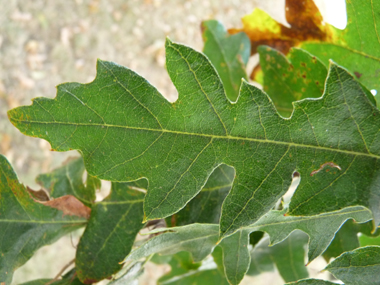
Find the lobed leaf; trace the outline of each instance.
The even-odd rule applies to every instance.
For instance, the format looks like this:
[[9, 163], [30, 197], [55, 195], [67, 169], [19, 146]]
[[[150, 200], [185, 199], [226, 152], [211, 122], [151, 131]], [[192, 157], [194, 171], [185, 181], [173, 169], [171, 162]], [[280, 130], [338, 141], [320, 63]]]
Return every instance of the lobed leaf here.
[[360, 205], [370, 208], [373, 213], [376, 225], [380, 223], [380, 191], [378, 186], [380, 143], [380, 113], [369, 101], [361, 87], [345, 70], [334, 64], [330, 66], [324, 94], [322, 98], [295, 102], [293, 115], [289, 120], [280, 118], [267, 94], [245, 82], [241, 87], [239, 101], [234, 104], [227, 99], [216, 71], [205, 56], [188, 47], [168, 41], [166, 45], [168, 72], [179, 93], [179, 99], [172, 104], [162, 97], [154, 87], [132, 71], [112, 63], [99, 61], [96, 80], [88, 84], [67, 83], [59, 86], [57, 99], [36, 98], [33, 105], [14, 109], [8, 112], [11, 122], [25, 134], [47, 139], [55, 150], [79, 149], [83, 156], [86, 167], [90, 174], [99, 178], [115, 181], [132, 181], [144, 177], [149, 179], [149, 188], [144, 203], [145, 221], [169, 216], [183, 208], [202, 188], [215, 168], [224, 163], [235, 168], [236, 174], [232, 189], [223, 204], [220, 225], [221, 238], [230, 235], [242, 228], [253, 223], [270, 210], [291, 184], [293, 171], [301, 173], [301, 182], [290, 204], [289, 213], [293, 215], [312, 215], [341, 209], [350, 206]]
[[[268, 233], [270, 237], [271, 245], [278, 244], [287, 238], [290, 234], [296, 230], [301, 230], [309, 235], [309, 249], [308, 256], [310, 262], [323, 253], [333, 239], [335, 234], [341, 226], [347, 219], [352, 218], [359, 222], [365, 222], [372, 218], [369, 211], [362, 207], [350, 207], [340, 211], [322, 214], [317, 216], [299, 217], [284, 216], [286, 209], [282, 211], [270, 211], [254, 224], [244, 228], [243, 229], [224, 239], [219, 243], [217, 251], [222, 250], [224, 274], [228, 281], [232, 284], [238, 284], [244, 276], [249, 268], [250, 262], [250, 252], [248, 248], [249, 233], [255, 231], [264, 231]], [[161, 229], [151, 232], [161, 234], [149, 240], [135, 250], [127, 257], [126, 261], [131, 260], [137, 260], [155, 253], [166, 254], [173, 254], [184, 250], [192, 253], [194, 260], [198, 262], [207, 256], [213, 249], [216, 245], [218, 233], [218, 225], [212, 224], [193, 224], [185, 226], [166, 229]], [[302, 253], [302, 269], [297, 270], [293, 275], [286, 269], [282, 270], [285, 276], [296, 276], [298, 271], [299, 278], [306, 277], [300, 273], [304, 268], [303, 260], [304, 253]], [[287, 247], [289, 250], [291, 240], [283, 243], [279, 248]], [[294, 239], [302, 238], [299, 233]], [[255, 269], [250, 268], [252, 275]], [[277, 265], [283, 268], [287, 265]], [[298, 263], [300, 263], [301, 258], [298, 258]], [[296, 251], [300, 252], [300, 248]], [[219, 267], [221, 267], [219, 259]]]
[[7, 284], [11, 282], [14, 271], [32, 257], [35, 251], [41, 247], [50, 244], [54, 242], [64, 235], [83, 226], [87, 221], [86, 219], [74, 216], [64, 216], [62, 212], [46, 206], [34, 201], [25, 188], [19, 181], [11, 166], [4, 156], [0, 155], [0, 257], [0, 280]]

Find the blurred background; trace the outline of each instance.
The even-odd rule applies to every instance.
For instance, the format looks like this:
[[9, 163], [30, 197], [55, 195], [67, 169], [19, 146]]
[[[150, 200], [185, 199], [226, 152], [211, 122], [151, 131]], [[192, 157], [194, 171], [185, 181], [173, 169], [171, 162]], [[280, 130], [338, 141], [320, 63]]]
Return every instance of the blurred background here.
[[[256, 6], [266, 11], [279, 22], [286, 24], [284, 6], [285, 0], [229, 0], [193, 0], [189, 1], [171, 0], [54, 0], [0, 0], [0, 153], [6, 156], [13, 166], [21, 182], [37, 190], [39, 188], [33, 179], [40, 173], [48, 172], [57, 167], [69, 156], [79, 156], [75, 151], [63, 153], [51, 152], [49, 143], [43, 140], [24, 136], [8, 121], [6, 110], [23, 105], [30, 105], [32, 98], [44, 96], [54, 99], [56, 90], [55, 86], [61, 83], [74, 81], [84, 83], [92, 81], [95, 76], [96, 59], [108, 60], [129, 67], [147, 79], [165, 96], [170, 100], [176, 100], [176, 92], [165, 70], [165, 60], [164, 41], [167, 36], [174, 41], [186, 44], [201, 51], [203, 47], [200, 25], [203, 20], [216, 19], [222, 22], [226, 28], [240, 27], [240, 17], [252, 12]], [[75, 249], [72, 244], [76, 245], [80, 232], [65, 238], [51, 246], [42, 248], [28, 263], [15, 272], [13, 285], [37, 278], [54, 277], [64, 265], [74, 257]], [[325, 21], [335, 25], [339, 28], [345, 27], [344, 0], [317, 0], [316, 3], [324, 16]], [[142, 284], [154, 284], [157, 277], [168, 271], [170, 267], [149, 265], [144, 276], [140, 280]], [[254, 284], [282, 284], [281, 278], [274, 274], [259, 277]]]

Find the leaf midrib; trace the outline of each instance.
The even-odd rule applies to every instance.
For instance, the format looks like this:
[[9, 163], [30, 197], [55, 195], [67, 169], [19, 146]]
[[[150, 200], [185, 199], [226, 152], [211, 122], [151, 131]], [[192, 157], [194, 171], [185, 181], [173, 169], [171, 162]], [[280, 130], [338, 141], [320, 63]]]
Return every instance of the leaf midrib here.
[[[326, 147], [313, 145], [309, 145], [290, 142], [278, 141], [263, 139], [244, 137], [240, 137], [228, 135], [227, 136], [198, 133], [192, 133], [188, 132], [178, 131], [163, 129], [155, 129], [139, 127], [134, 127], [118, 125], [105, 124], [91, 123], [82, 123], [54, 122], [30, 121], [23, 120], [19, 120], [12, 118], [11, 120], [15, 122], [21, 123], [32, 124], [54, 124], [75, 126], [96, 127], [119, 128], [135, 130], [156, 132], [165, 133], [169, 133], [179, 135], [197, 136], [201, 137], [217, 139], [237, 140], [244, 141], [256, 142], [261, 143], [269, 143], [277, 145], [281, 145], [297, 147], [310, 148], [318, 150], [332, 151], [346, 154], [350, 155], [363, 156], [379, 159], [380, 155], [373, 154], [347, 150]], [[32, 133], [31, 137], [39, 137], [33, 134]]]

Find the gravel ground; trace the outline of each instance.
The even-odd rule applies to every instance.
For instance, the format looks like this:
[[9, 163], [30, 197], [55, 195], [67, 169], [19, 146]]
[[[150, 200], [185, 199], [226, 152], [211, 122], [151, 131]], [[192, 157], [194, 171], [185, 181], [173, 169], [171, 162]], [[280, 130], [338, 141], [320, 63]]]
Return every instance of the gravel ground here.
[[[59, 153], [50, 151], [50, 145], [45, 141], [21, 135], [7, 120], [6, 110], [22, 105], [29, 105], [34, 97], [55, 97], [55, 86], [63, 82], [75, 81], [84, 83], [94, 80], [96, 59], [110, 60], [133, 69], [146, 78], [171, 100], [175, 100], [176, 92], [165, 70], [164, 42], [166, 35], [176, 42], [181, 42], [201, 51], [203, 45], [200, 30], [200, 21], [210, 19], [219, 19], [227, 28], [240, 26], [240, 18], [257, 7], [262, 7], [278, 20], [284, 23], [284, 0], [263, 1], [255, 0], [246, 1], [240, 0], [194, 0], [190, 1], [168, 0], [116, 0], [112, 1], [98, 0], [57, 0], [53, 1], [41, 0], [26, 1], [16, 0], [0, 0], [1, 9], [0, 14], [0, 153], [6, 156], [14, 167], [22, 182], [37, 189], [34, 179], [38, 173], [47, 172], [60, 165], [68, 156], [77, 155], [76, 152]], [[36, 278], [55, 276], [62, 266], [73, 258], [75, 250], [71, 244], [71, 237], [65, 237], [53, 246], [43, 248], [24, 266], [16, 272], [13, 284], [18, 284]], [[146, 276], [141, 278], [141, 284], [155, 284], [154, 279], [169, 268], [149, 265]], [[254, 284], [282, 284], [281, 278], [274, 274], [265, 274]], [[73, 233], [73, 241], [77, 243], [79, 233]]]

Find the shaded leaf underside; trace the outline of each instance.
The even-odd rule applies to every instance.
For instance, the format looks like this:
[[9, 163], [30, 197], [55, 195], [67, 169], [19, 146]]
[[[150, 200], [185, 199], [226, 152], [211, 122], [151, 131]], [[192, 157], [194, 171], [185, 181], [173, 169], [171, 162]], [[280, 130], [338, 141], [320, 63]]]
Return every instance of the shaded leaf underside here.
[[258, 89], [244, 82], [241, 88], [238, 103], [232, 104], [226, 97], [221, 82], [215, 70], [206, 57], [190, 48], [167, 40], [166, 47], [168, 72], [179, 93], [178, 99], [173, 105], [160, 95], [147, 81], [130, 70], [110, 62], [98, 61], [96, 80], [88, 84], [69, 83], [58, 86], [58, 94], [56, 99], [37, 98], [32, 105], [9, 110], [10, 121], [25, 134], [46, 139], [51, 143], [53, 149], [60, 151], [78, 149], [84, 157], [86, 168], [92, 176], [114, 181], [129, 181], [144, 177], [149, 179], [149, 188], [144, 203], [145, 220], [162, 218], [171, 215], [185, 206], [201, 189], [214, 169], [223, 163], [235, 167], [236, 175], [232, 188], [223, 205], [220, 226], [221, 236], [230, 235], [242, 227], [252, 224], [265, 214], [286, 191], [291, 183], [293, 171], [301, 173], [301, 182], [290, 204], [290, 213], [294, 215], [311, 215], [355, 205], [362, 205], [371, 209], [378, 224], [380, 219], [379, 201], [380, 193], [379, 166], [377, 162], [380, 154], [379, 111], [369, 102], [359, 84], [343, 69], [331, 64], [323, 98], [295, 102], [293, 116], [288, 120], [280, 117], [268, 96]]

